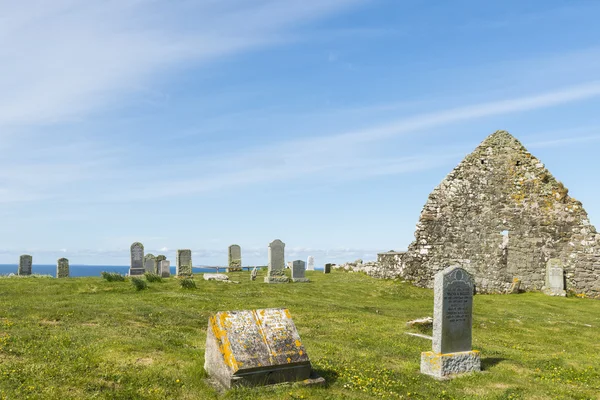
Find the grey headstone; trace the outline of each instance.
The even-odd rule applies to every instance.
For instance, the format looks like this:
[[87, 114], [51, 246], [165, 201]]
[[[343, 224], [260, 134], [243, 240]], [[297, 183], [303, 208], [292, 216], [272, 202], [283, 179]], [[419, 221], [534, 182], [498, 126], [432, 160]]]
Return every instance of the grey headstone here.
[[330, 263], [326, 263], [324, 267], [324, 273], [327, 274], [331, 273], [332, 264]]
[[144, 247], [142, 243], [138, 242], [134, 242], [130, 248], [130, 255], [131, 257], [130, 262], [130, 266], [129, 275], [133, 276], [134, 275], [143, 275], [145, 271], [144, 266]]
[[445, 269], [435, 275], [434, 284], [434, 307], [432, 351], [423, 353], [421, 357], [421, 372], [441, 379], [454, 374], [476, 371], [480, 371], [480, 352], [472, 350], [472, 311], [474, 286], [473, 279], [467, 271], [457, 265]]
[[313, 271], [315, 270], [314, 261], [314, 257], [312, 256], [308, 256], [307, 261], [307, 270], [309, 271]]
[[190, 249], [178, 249], [176, 257], [176, 275], [179, 276], [181, 275], [188, 276], [192, 275], [192, 255]]
[[57, 260], [57, 272], [56, 277], [59, 278], [68, 278], [69, 276], [69, 260], [66, 258], [61, 258]]
[[289, 282], [289, 278], [285, 275], [284, 266], [284, 254], [285, 244], [281, 240], [277, 239], [269, 244], [268, 255], [268, 271], [264, 281], [268, 283], [284, 283]]
[[158, 263], [159, 275], [162, 277], [169, 277], [171, 276], [170, 267], [170, 261], [166, 260], [162, 260]]
[[227, 271], [229, 272], [238, 271], [242, 271], [241, 246], [234, 244], [228, 247], [228, 267]]
[[32, 273], [32, 256], [30, 255], [21, 255], [20, 257], [18, 271], [18, 275], [31, 275]]
[[144, 256], [144, 268], [145, 272], [150, 273], [156, 273], [156, 257], [152, 254], [148, 254]]
[[292, 262], [292, 281], [295, 282], [308, 282], [310, 281], [306, 278], [305, 273], [306, 268], [305, 266], [305, 262], [301, 260], [297, 260]]
[[545, 286], [544, 293], [553, 296], [566, 296], [565, 286], [564, 281], [564, 271], [562, 261], [559, 259], [554, 258], [547, 261], [546, 272]]
[[164, 255], [157, 255], [156, 258], [156, 268], [155, 273], [159, 275], [161, 275], [160, 264], [160, 262], [167, 259], [168, 258]]
[[311, 364], [288, 309], [260, 309], [258, 310], [232, 311], [220, 312], [209, 318], [205, 351], [205, 362], [204, 367], [210, 377], [214, 379], [227, 389], [238, 386], [253, 386], [302, 381], [308, 379], [311, 374]]

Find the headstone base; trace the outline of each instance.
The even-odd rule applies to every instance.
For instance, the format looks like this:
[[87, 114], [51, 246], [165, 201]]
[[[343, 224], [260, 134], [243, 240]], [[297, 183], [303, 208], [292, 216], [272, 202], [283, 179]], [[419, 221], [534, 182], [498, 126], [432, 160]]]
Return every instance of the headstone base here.
[[447, 379], [454, 375], [472, 372], [480, 372], [481, 368], [480, 352], [476, 350], [471, 351], [450, 353], [443, 354], [431, 352], [421, 352], [421, 373], [432, 376], [437, 379]]
[[130, 276], [136, 276], [145, 275], [143, 274], [147, 271], [143, 268], [130, 268], [129, 273]]
[[227, 269], [226, 267], [226, 272], [241, 272], [243, 271], [241, 267], [228, 267]]
[[550, 296], [560, 296], [564, 297], [566, 296], [566, 292], [565, 290], [549, 288], [545, 288], [547, 289], [543, 289], [543, 293]]
[[289, 281], [289, 277], [285, 276], [268, 276], [264, 278], [264, 282], [267, 283], [288, 283]]
[[292, 278], [293, 283], [294, 282], [307, 283], [309, 282], [309, 279], [307, 278]]

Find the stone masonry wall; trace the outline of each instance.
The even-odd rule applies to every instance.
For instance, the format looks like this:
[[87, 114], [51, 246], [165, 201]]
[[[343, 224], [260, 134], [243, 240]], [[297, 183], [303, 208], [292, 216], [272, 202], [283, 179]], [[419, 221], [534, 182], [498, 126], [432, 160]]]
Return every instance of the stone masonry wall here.
[[568, 195], [568, 191], [563, 184], [555, 179], [539, 160], [530, 154], [521, 143], [505, 131], [498, 131], [487, 138], [450, 173], [430, 195], [421, 213], [414, 239], [398, 268], [402, 277], [422, 287], [432, 287], [435, 273], [450, 265], [460, 265], [473, 274], [479, 292], [506, 292], [514, 277], [521, 279], [523, 290], [540, 290], [544, 285], [546, 263], [549, 258], [561, 258], [565, 268], [567, 289], [593, 297], [600, 297], [600, 236], [591, 224], [581, 203]]

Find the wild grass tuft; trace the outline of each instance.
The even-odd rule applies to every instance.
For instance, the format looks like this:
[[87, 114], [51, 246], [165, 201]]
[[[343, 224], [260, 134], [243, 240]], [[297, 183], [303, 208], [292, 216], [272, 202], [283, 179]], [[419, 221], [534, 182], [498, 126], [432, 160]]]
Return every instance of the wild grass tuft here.
[[139, 291], [144, 290], [148, 288], [146, 281], [138, 277], [134, 277], [130, 279], [132, 284], [138, 292]]
[[102, 271], [101, 273], [101, 277], [107, 281], [109, 282], [124, 281], [125, 281], [125, 276], [115, 272], [110, 272]]
[[147, 281], [150, 282], [163, 282], [163, 281], [162, 277], [157, 274], [147, 272], [144, 274]]
[[186, 289], [194, 289], [197, 287], [195, 281], [191, 278], [185, 278], [180, 280], [180, 284], [181, 288]]

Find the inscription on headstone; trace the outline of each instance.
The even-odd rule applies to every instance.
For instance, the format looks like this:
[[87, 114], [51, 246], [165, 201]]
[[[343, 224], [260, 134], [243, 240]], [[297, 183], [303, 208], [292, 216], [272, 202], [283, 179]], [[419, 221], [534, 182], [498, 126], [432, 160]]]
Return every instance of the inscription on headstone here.
[[228, 247], [228, 267], [227, 272], [242, 271], [241, 248], [238, 244], [234, 244]]
[[59, 278], [68, 278], [69, 276], [69, 260], [66, 258], [61, 258], [57, 260], [57, 272], [56, 277]]
[[312, 256], [308, 256], [307, 261], [307, 270], [309, 271], [313, 271], [315, 270], [314, 261], [314, 257]]
[[561, 260], [556, 258], [548, 260], [546, 267], [546, 275], [544, 293], [553, 296], [566, 296], [564, 277], [564, 272], [563, 265]]
[[289, 282], [289, 278], [285, 275], [284, 266], [284, 255], [285, 243], [278, 239], [277, 239], [269, 244], [268, 255], [268, 269], [267, 276], [263, 279], [267, 283], [284, 283]]
[[305, 275], [305, 262], [301, 260], [297, 260], [292, 262], [292, 281], [295, 282], [309, 282]]
[[207, 333], [204, 367], [208, 374], [226, 388], [244, 385], [245, 386], [265, 385], [306, 380], [311, 376], [311, 365], [308, 356], [289, 313], [288, 309], [261, 309], [253, 310], [220, 312], [209, 318]]
[[190, 249], [178, 249], [176, 257], [176, 276], [187, 276], [192, 275], [192, 254]]
[[148, 253], [150, 254], [145, 255], [144, 258], [144, 269], [146, 273], [156, 273], [156, 257], [152, 254]]
[[31, 275], [32, 273], [32, 256], [30, 255], [21, 255], [20, 257], [18, 271], [18, 275]]
[[472, 312], [474, 284], [470, 274], [460, 267], [455, 266], [447, 268], [435, 275], [434, 286], [434, 311], [432, 351], [422, 353], [421, 362], [421, 372], [439, 378], [443, 378], [449, 375], [480, 370], [480, 352], [472, 350]]
[[129, 275], [133, 276], [134, 275], [143, 275], [145, 271], [144, 266], [144, 247], [142, 243], [138, 242], [134, 242], [130, 248], [130, 253], [131, 257]]

